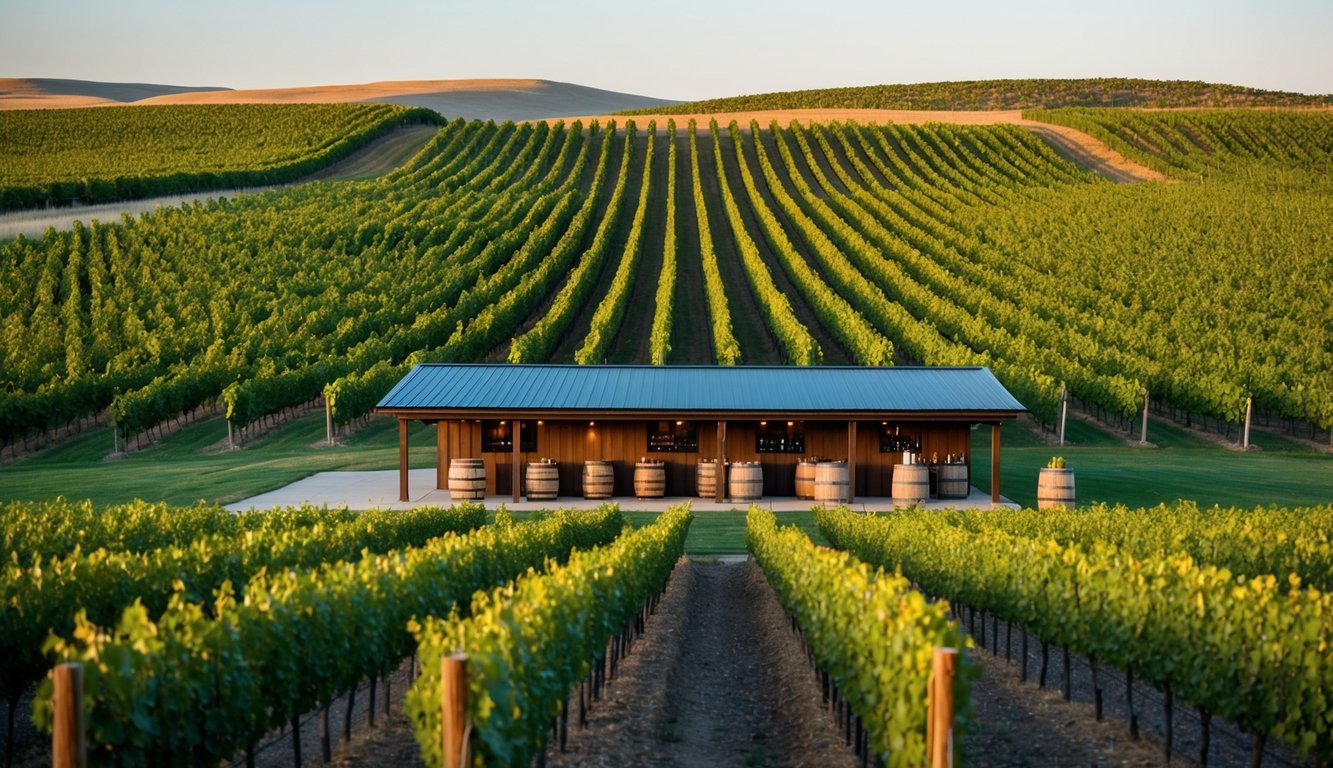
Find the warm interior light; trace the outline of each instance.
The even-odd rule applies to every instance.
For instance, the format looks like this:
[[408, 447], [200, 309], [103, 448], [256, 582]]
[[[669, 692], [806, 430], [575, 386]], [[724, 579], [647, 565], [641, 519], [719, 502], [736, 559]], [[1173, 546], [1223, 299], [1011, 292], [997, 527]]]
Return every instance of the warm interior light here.
[[595, 426], [595, 421], [590, 421], [589, 424], [590, 428], [591, 427]]
[[794, 425], [794, 422], [792, 421], [788, 421], [786, 425], [790, 427]]
[[499, 422], [502, 426], [506, 424], [506, 421], [502, 420]]
[[544, 424], [545, 423], [541, 420], [538, 420], [537, 423], [538, 426], [543, 426]]
[[683, 425], [683, 421], [677, 421], [676, 424], [677, 426], [681, 426]]
[[761, 421], [760, 424], [762, 426], [767, 426], [768, 421]]

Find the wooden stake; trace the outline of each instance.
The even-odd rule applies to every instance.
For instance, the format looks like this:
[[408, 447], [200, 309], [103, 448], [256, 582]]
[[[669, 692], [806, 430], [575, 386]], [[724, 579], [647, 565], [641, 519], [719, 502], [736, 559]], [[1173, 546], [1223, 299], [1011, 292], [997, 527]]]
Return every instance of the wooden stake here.
[[54, 668], [54, 690], [53, 695], [54, 715], [52, 751], [52, 768], [84, 768], [86, 764], [86, 741], [83, 711], [83, 669], [80, 663], [62, 663]]
[[1247, 397], [1242, 444], [1242, 449], [1247, 451], [1249, 446], [1252, 415], [1252, 397]]
[[952, 685], [957, 663], [957, 648], [934, 648], [932, 671], [928, 683], [927, 762], [930, 768], [951, 768], [953, 764], [953, 735], [952, 728], [954, 707]]
[[1068, 402], [1068, 389], [1062, 388], [1060, 400], [1059, 435], [1059, 446], [1065, 445], [1065, 437]]
[[326, 426], [326, 437], [327, 445], [332, 446], [334, 442], [333, 421], [332, 417], [331, 404], [326, 398], [325, 404]]
[[467, 705], [468, 701], [467, 654], [455, 653], [442, 659], [441, 689], [442, 693], [442, 730], [443, 768], [464, 768], [471, 764], [470, 753], [466, 740], [468, 729]]
[[1149, 394], [1146, 388], [1143, 391], [1143, 407], [1141, 431], [1140, 442], [1145, 444], [1147, 441], [1146, 437], [1147, 433], [1149, 403]]

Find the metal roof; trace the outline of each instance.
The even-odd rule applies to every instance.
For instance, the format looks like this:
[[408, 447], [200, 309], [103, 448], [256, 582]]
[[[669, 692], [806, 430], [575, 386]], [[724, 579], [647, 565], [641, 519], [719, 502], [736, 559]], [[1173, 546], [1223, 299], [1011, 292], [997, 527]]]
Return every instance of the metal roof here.
[[491, 364], [421, 364], [414, 367], [377, 405], [380, 410], [555, 411], [663, 413], [694, 412], [743, 412], [770, 413], [947, 411], [952, 412], [1020, 413], [1026, 410], [985, 367], [647, 366]]

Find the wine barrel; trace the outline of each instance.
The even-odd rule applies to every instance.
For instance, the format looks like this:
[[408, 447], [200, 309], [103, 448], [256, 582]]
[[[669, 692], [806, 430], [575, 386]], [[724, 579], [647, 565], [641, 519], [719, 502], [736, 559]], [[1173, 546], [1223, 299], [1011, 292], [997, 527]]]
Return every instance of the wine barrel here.
[[753, 500], [761, 498], [763, 494], [763, 485], [762, 466], [757, 462], [733, 462], [730, 467], [730, 474], [728, 486], [729, 497], [734, 500]]
[[848, 462], [820, 462], [816, 465], [814, 485], [814, 499], [822, 503], [837, 502], [843, 502], [848, 500]]
[[583, 473], [583, 494], [585, 499], [608, 499], [612, 497], [614, 486], [614, 472], [612, 462], [595, 460], [585, 461]]
[[717, 463], [713, 461], [700, 461], [697, 466], [697, 485], [699, 498], [715, 499], [718, 479], [717, 472]]
[[484, 499], [486, 491], [486, 471], [483, 459], [451, 459], [448, 475], [448, 488], [452, 500], [467, 500]]
[[1039, 472], [1039, 477], [1037, 494], [1038, 502], [1038, 509], [1071, 509], [1075, 507], [1075, 480], [1073, 470], [1068, 468], [1059, 469], [1041, 468]]
[[528, 501], [542, 501], [553, 500], [557, 499], [559, 483], [558, 465], [554, 463], [535, 462], [527, 464], [526, 497]]
[[967, 464], [941, 464], [938, 469], [937, 496], [941, 499], [963, 499], [969, 496], [968, 468]]
[[929, 498], [929, 473], [927, 465], [919, 464], [908, 465], [898, 464], [893, 467], [892, 482], [892, 497], [895, 503], [910, 504], [922, 502]]
[[665, 466], [663, 462], [637, 462], [634, 477], [634, 493], [637, 498], [662, 498], [665, 494]]
[[815, 479], [817, 462], [811, 461], [801, 461], [796, 465], [795, 476], [795, 496], [799, 499], [815, 499]]

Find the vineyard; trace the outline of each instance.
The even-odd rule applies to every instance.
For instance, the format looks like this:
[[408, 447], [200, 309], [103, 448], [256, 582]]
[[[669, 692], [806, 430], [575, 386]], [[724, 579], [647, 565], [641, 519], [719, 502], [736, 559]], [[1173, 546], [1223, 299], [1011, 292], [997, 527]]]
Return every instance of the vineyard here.
[[[1208, 763], [1210, 718], [1225, 718], [1253, 736], [1256, 755], [1270, 737], [1287, 743], [1304, 755], [1333, 756], [1333, 729], [1327, 692], [1333, 689], [1333, 669], [1327, 649], [1333, 629], [1333, 601], [1324, 589], [1329, 543], [1305, 534], [1329, 525], [1330, 508], [1240, 511], [1201, 510], [1186, 507], [1161, 510], [1098, 509], [1088, 518], [1081, 512], [1047, 512], [857, 515], [845, 509], [815, 512], [822, 535], [872, 565], [897, 570], [927, 593], [946, 599], [969, 617], [970, 633], [985, 647], [989, 623], [991, 649], [1001, 645], [999, 622], [1007, 623], [1006, 656], [1015, 624], [1023, 629], [1023, 676], [1028, 674], [1026, 645], [1029, 633], [1042, 643], [1040, 680], [1045, 685], [1049, 648], [1063, 648], [1064, 680], [1068, 680], [1071, 653], [1089, 658], [1094, 688], [1112, 674], [1141, 679], [1165, 696], [1165, 749], [1171, 750], [1173, 703], [1196, 708], [1202, 724], [1201, 763]], [[1261, 552], [1247, 551], [1257, 537], [1277, 541]], [[1221, 518], [1221, 532], [1211, 530], [1214, 514]], [[1131, 729], [1136, 715], [1132, 699], [1128, 703]], [[1100, 687], [1095, 693], [1099, 718], [1102, 703]], [[1266, 535], [1259, 537], [1251, 526], [1262, 526]]]
[[[48, 735], [55, 726], [54, 663], [81, 663], [89, 760], [108, 765], [252, 763], [259, 743], [289, 743], [301, 764], [300, 719], [319, 716], [322, 761], [330, 762], [330, 707], [353, 700], [367, 679], [388, 686], [391, 673], [408, 664], [402, 710], [427, 765], [527, 765], [564, 754], [566, 738], [595, 736], [587, 711], [615, 706], [609, 683], [660, 622], [668, 583], [681, 560], [693, 515], [687, 506], [673, 507], [633, 528], [617, 508], [539, 513], [521, 521], [501, 510], [490, 523], [480, 506], [361, 513], [304, 507], [236, 515], [216, 507], [137, 504], [103, 508], [60, 501], [0, 506], [0, 534], [11, 548], [4, 574], [6, 749], [13, 749], [16, 702], [33, 696], [32, 721]], [[823, 703], [832, 737], [865, 765], [922, 766], [931, 752], [932, 675], [937, 648], [963, 649], [950, 689], [954, 764], [965, 764], [978, 722], [972, 707], [996, 692], [983, 681], [1002, 655], [1038, 686], [1059, 678], [1069, 699], [1071, 656], [1090, 666], [1097, 720], [1113, 708], [1120, 727], [1151, 729], [1167, 751], [1173, 749], [1173, 718], [1197, 710], [1199, 764], [1237, 752], [1210, 742], [1211, 733], [1244, 733], [1257, 757], [1273, 750], [1326, 761], [1333, 753], [1327, 698], [1333, 679], [1328, 653], [1333, 612], [1328, 593], [1333, 508], [1202, 509], [1181, 504], [1153, 509], [1103, 507], [1074, 511], [852, 513], [845, 508], [815, 510], [817, 529], [833, 550], [755, 506], [745, 518], [746, 547], [797, 643], [784, 662], [807, 670], [800, 690], [783, 693]], [[1164, 721], [1151, 720], [1136, 679], [1163, 702]], [[619, 694], [650, 683], [633, 676], [615, 683]], [[443, 750], [449, 745], [470, 750], [471, 758], [452, 762]], [[1129, 692], [1123, 703], [1107, 698], [1121, 678]], [[672, 739], [657, 735], [654, 751], [677, 749]], [[617, 717], [660, 717], [647, 710]]]
[[1127, 107], [1150, 108], [1196, 107], [1265, 107], [1328, 106], [1333, 98], [1193, 81], [1164, 81], [1127, 78], [1092, 78], [1088, 79], [1050, 79], [961, 81], [830, 88], [736, 96], [625, 111], [619, 114], [687, 114], [823, 108], [909, 110], [996, 110], [1070, 107]]
[[427, 110], [380, 104], [296, 105], [158, 106], [130, 110], [112, 109], [20, 110], [0, 113], [0, 211], [51, 204], [107, 202], [196, 191], [276, 184], [296, 180], [358, 149], [395, 126], [410, 122], [440, 122], [438, 115]]
[[1117, 185], [1075, 166], [1030, 132], [1017, 126], [697, 125], [449, 123], [409, 165], [379, 180], [298, 186], [242, 199], [206, 202], [0, 245], [0, 280], [19, 289], [0, 297], [0, 437], [6, 445], [108, 411], [121, 441], [141, 437], [180, 415], [217, 403], [238, 431], [271, 414], [323, 397], [340, 425], [359, 418], [416, 362], [489, 360], [668, 363], [985, 364], [1042, 421], [1054, 419], [1062, 388], [1106, 420], [1127, 419], [1141, 409], [1145, 389], [1159, 408], [1225, 425], [1239, 422], [1249, 399], [1263, 413], [1321, 430], [1333, 427], [1328, 317], [1333, 221], [1325, 169], [1333, 146], [1333, 118], [1325, 113], [1103, 113], [1061, 110], [1037, 116], [1082, 127], [1179, 179], [1176, 183]]

